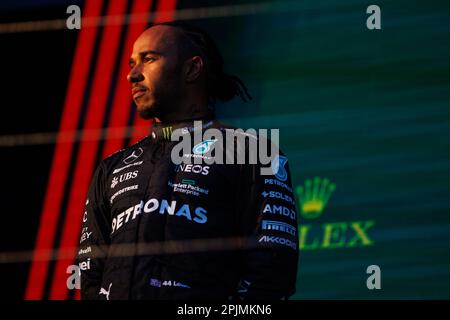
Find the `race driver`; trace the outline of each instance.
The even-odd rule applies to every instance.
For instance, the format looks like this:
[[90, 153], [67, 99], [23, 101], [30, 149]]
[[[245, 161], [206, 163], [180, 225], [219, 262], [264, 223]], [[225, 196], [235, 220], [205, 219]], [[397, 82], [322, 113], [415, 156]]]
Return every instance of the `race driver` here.
[[[102, 161], [94, 173], [89, 190], [82, 225], [78, 262], [81, 267], [81, 299], [287, 299], [295, 293], [298, 262], [297, 215], [287, 159], [280, 151], [275, 168], [269, 176], [261, 173], [262, 163], [227, 164], [223, 163], [175, 164], [171, 157], [171, 151], [178, 142], [171, 140], [171, 134], [180, 128], [185, 135], [214, 128], [223, 132], [228, 128], [216, 120], [213, 105], [216, 100], [228, 101], [237, 95], [249, 98], [245, 85], [236, 77], [224, 73], [222, 57], [211, 38], [202, 30], [178, 23], [165, 23], [152, 26], [141, 34], [134, 44], [128, 77], [137, 111], [142, 118], [155, 120], [151, 134], [132, 146], [117, 152]], [[182, 156], [207, 158], [214, 141], [204, 141]], [[201, 126], [194, 126], [194, 120], [202, 121]], [[253, 136], [246, 140], [245, 149], [249, 146], [248, 140], [258, 138]]]

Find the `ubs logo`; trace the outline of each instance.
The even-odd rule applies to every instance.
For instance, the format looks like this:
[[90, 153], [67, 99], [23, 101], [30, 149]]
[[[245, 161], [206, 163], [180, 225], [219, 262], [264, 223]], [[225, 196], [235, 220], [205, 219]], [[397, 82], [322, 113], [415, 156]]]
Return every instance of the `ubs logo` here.
[[127, 180], [136, 178], [138, 175], [139, 170], [135, 170], [137, 171], [129, 172], [125, 173], [119, 176], [119, 178], [115, 177], [113, 177], [111, 184], [111, 189], [115, 188], [116, 185], [120, 182], [126, 181]]

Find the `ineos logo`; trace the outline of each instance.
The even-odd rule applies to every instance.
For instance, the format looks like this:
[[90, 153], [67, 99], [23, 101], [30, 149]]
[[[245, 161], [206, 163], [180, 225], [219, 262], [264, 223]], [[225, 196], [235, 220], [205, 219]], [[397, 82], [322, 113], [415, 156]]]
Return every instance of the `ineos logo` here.
[[128, 157], [123, 160], [123, 163], [128, 164], [129, 164], [137, 160], [143, 153], [143, 149], [139, 147], [138, 149], [133, 151]]

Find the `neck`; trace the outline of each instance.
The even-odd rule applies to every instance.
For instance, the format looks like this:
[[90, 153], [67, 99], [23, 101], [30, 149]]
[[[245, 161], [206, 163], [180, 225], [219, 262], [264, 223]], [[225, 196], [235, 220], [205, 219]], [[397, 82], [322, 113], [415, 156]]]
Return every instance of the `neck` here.
[[210, 119], [215, 118], [214, 111], [210, 109], [206, 106], [202, 106], [198, 104], [193, 104], [188, 107], [181, 109], [183, 111], [179, 111], [166, 114], [158, 118], [154, 118], [155, 123], [163, 123], [161, 124], [169, 123], [184, 122], [203, 119]]

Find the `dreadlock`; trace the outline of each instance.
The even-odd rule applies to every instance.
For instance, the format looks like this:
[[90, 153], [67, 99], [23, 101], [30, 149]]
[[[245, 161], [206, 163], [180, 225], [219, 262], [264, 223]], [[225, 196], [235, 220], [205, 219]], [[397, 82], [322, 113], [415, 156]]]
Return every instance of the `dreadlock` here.
[[206, 69], [207, 77], [208, 94], [210, 99], [215, 103], [216, 99], [223, 101], [228, 101], [237, 95], [245, 102], [252, 99], [246, 86], [240, 78], [236, 76], [224, 73], [223, 68], [224, 62], [220, 52], [212, 38], [204, 31], [194, 26], [178, 22], [164, 22], [155, 25], [163, 25], [176, 27], [182, 30], [186, 41], [180, 42], [182, 58], [187, 58], [193, 54], [201, 56], [204, 60]]

